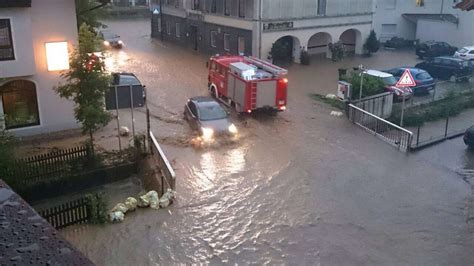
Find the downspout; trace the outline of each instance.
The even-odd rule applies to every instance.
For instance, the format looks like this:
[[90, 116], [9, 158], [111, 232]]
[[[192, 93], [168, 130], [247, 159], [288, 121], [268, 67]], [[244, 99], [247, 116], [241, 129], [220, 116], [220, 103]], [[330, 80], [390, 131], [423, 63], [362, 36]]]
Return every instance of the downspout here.
[[161, 29], [160, 30], [161, 41], [164, 41], [164, 35], [163, 30], [164, 32], [163, 25], [164, 21], [163, 20], [163, 13], [162, 0], [160, 0], [160, 22], [161, 20], [160, 25]]
[[259, 0], [259, 56], [258, 56], [261, 60], [262, 58], [262, 0]]

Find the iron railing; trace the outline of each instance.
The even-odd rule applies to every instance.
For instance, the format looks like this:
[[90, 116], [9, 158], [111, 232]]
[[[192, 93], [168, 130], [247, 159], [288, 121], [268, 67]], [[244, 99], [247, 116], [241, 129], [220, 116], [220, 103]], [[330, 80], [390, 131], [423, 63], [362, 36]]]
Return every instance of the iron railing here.
[[381, 118], [362, 109], [357, 107], [350, 103], [348, 106], [347, 114], [350, 121], [359, 126], [365, 129], [379, 138], [403, 151], [409, 151], [413, 136], [413, 133], [407, 130]]
[[155, 162], [156, 162], [161, 172], [161, 194], [165, 193], [168, 188], [175, 190], [176, 175], [170, 163], [164, 153], [161, 147], [155, 137], [151, 131], [149, 131], [151, 153]]

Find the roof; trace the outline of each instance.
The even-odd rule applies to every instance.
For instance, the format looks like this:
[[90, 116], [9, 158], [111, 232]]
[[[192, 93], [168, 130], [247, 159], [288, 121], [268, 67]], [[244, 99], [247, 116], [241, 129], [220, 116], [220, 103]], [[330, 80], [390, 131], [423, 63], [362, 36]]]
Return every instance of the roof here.
[[365, 72], [369, 75], [377, 77], [384, 78], [393, 76], [393, 75], [388, 73], [376, 70], [368, 70]]
[[470, 50], [474, 50], [474, 46], [464, 46], [460, 48], [463, 49], [463, 48], [472, 51]]
[[466, 61], [466, 60], [459, 58], [458, 58], [451, 56], [439, 56], [441, 57], [436, 57], [434, 58], [446, 59], [456, 61], [462, 62]]
[[4, 8], [19, 7], [31, 7], [31, 0], [0, 0], [0, 8]]
[[198, 96], [190, 98], [190, 100], [198, 103], [209, 102], [215, 102], [217, 103], [214, 98], [207, 96]]
[[69, 243], [63, 239], [51, 225], [45, 220], [26, 202], [0, 179], [0, 234], [2, 239], [0, 242], [0, 265], [23, 265], [27, 264], [34, 265], [93, 265], [93, 263]]
[[474, 0], [464, 0], [459, 3], [455, 5], [455, 9], [456, 8], [460, 9], [464, 11], [469, 11], [474, 9]]
[[435, 20], [451, 22], [451, 23], [458, 24], [459, 20], [455, 15], [451, 14], [415, 14], [412, 13], [408, 14], [402, 14], [403, 17], [410, 21], [414, 23], [417, 23], [419, 19], [424, 20]]

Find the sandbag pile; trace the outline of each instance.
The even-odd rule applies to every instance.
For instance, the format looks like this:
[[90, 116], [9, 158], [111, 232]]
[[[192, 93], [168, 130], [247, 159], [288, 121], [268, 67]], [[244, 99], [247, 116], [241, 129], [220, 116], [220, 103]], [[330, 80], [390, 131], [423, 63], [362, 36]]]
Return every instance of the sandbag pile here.
[[156, 210], [161, 208], [165, 208], [169, 206], [173, 201], [175, 199], [176, 193], [173, 189], [168, 189], [166, 193], [165, 192], [161, 198], [158, 197], [158, 193], [152, 190], [136, 199], [132, 197], [127, 198], [126, 203], [119, 203], [113, 208], [109, 214], [109, 220], [114, 223], [123, 221], [127, 212], [135, 211], [137, 207], [144, 208], [149, 207]]

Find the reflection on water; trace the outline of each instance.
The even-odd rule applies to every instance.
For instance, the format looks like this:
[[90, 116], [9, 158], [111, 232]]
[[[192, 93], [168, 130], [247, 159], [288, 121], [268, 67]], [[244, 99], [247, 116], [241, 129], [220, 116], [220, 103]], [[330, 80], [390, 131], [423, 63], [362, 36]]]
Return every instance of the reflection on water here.
[[207, 190], [213, 187], [214, 182], [219, 178], [225, 176], [236, 174], [244, 170], [246, 165], [245, 156], [245, 151], [243, 147], [239, 147], [226, 152], [223, 156], [215, 151], [210, 151], [206, 152], [201, 155], [200, 164], [200, 169], [193, 167], [193, 171], [198, 179], [194, 181], [196, 186], [203, 190]]
[[130, 59], [129, 55], [125, 52], [125, 51], [121, 50], [120, 51], [112, 52], [106, 54], [105, 57], [105, 63], [106, 67], [109, 72], [119, 72], [124, 70], [123, 68], [125, 67]]

